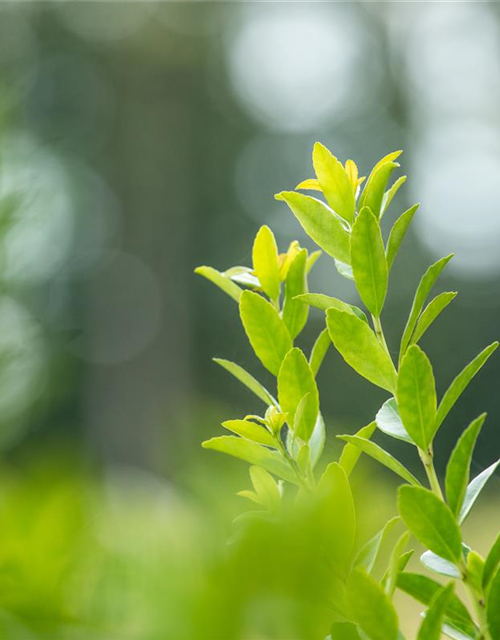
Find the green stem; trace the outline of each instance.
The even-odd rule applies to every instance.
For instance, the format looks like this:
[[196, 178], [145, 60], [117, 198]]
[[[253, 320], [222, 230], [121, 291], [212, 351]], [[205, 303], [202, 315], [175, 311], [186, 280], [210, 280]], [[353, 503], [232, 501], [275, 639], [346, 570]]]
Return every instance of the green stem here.
[[462, 580], [467, 592], [469, 599], [476, 616], [476, 621], [480, 628], [480, 634], [477, 640], [492, 640], [490, 633], [489, 633], [484, 601], [478, 597], [478, 596], [470, 586], [466, 578]]
[[430, 486], [432, 491], [444, 502], [444, 497], [442, 491], [435, 469], [433, 461], [433, 454], [432, 450], [425, 451], [419, 450], [420, 457], [423, 463]]
[[372, 315], [372, 319], [375, 333], [380, 343], [383, 347], [386, 352], [390, 358], [390, 355], [388, 347], [383, 330], [380, 318]]

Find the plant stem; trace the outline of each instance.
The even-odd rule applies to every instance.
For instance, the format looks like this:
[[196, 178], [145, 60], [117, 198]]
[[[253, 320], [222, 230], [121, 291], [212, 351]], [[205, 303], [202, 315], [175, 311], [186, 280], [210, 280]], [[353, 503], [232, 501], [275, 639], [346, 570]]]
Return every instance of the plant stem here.
[[419, 449], [420, 457], [423, 463], [430, 486], [433, 492], [444, 502], [444, 498], [438, 478], [435, 469], [433, 461], [433, 454], [431, 450], [426, 452]]
[[380, 343], [389, 356], [390, 358], [390, 354], [383, 330], [380, 318], [372, 315], [372, 319], [374, 327], [375, 333]]
[[489, 632], [484, 603], [477, 595], [467, 582], [466, 578], [461, 582], [463, 582], [473, 609], [475, 613], [477, 622], [480, 628], [480, 634], [477, 640], [491, 640], [491, 636]]

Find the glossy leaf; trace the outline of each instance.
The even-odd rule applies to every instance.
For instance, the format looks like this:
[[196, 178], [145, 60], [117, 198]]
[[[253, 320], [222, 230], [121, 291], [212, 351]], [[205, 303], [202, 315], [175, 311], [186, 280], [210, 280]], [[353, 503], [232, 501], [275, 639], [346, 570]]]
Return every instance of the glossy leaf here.
[[387, 435], [402, 440], [411, 444], [415, 444], [404, 427], [395, 398], [389, 398], [382, 406], [376, 415], [375, 421], [376, 419], [377, 428]]
[[411, 223], [412, 219], [420, 205], [416, 204], [402, 214], [393, 225], [388, 240], [386, 252], [388, 267], [390, 271], [397, 255]]
[[355, 621], [371, 640], [398, 640], [398, 618], [392, 602], [378, 582], [362, 570], [357, 569], [352, 571], [348, 579], [348, 585], [349, 599], [352, 616]]
[[[348, 476], [351, 474], [361, 455], [362, 451], [359, 446], [349, 443], [345, 443], [341, 456], [340, 455], [339, 463], [342, 467]], [[373, 422], [362, 428], [355, 434], [357, 437], [369, 440], [372, 436], [376, 429], [376, 424]]]
[[442, 398], [437, 411], [436, 422], [436, 430], [438, 429], [460, 396], [473, 378], [483, 366], [498, 346], [499, 342], [494, 342], [483, 350], [474, 360], [465, 367], [462, 371], [453, 381]]
[[296, 189], [308, 190], [321, 191], [321, 187], [319, 181], [316, 179], [306, 179], [298, 184], [295, 188]]
[[495, 574], [500, 568], [500, 534], [499, 534], [489, 552], [486, 558], [483, 574], [483, 588], [486, 589], [490, 583], [491, 580]]
[[252, 255], [254, 272], [258, 279], [264, 292], [272, 300], [278, 300], [280, 291], [280, 284], [278, 258], [278, 250], [275, 238], [273, 233], [267, 225], [263, 225], [259, 230], [254, 241]]
[[228, 430], [242, 437], [257, 443], [275, 448], [277, 448], [277, 444], [275, 439], [264, 426], [248, 420], [229, 420], [222, 423], [222, 426]]
[[310, 459], [312, 468], [314, 468], [322, 455], [324, 448], [326, 436], [324, 419], [319, 411], [313, 432], [309, 440], [308, 444], [310, 452]]
[[323, 203], [315, 198], [294, 192], [282, 192], [275, 197], [286, 202], [305, 231], [318, 246], [334, 258], [346, 263], [350, 263], [350, 237], [341, 220]]
[[488, 593], [487, 604], [486, 608], [487, 612], [487, 619], [489, 627], [489, 630], [492, 640], [500, 640], [500, 571], [497, 572], [492, 580]]
[[338, 437], [346, 442], [358, 447], [362, 451], [382, 464], [411, 484], [416, 486], [420, 485], [419, 481], [396, 459], [374, 442], [358, 436], [343, 435]]
[[326, 311], [327, 319], [327, 326], [333, 343], [346, 362], [361, 375], [374, 384], [394, 393], [396, 385], [396, 373], [392, 361], [377, 339], [374, 333], [368, 325], [354, 315], [331, 308]]
[[345, 311], [349, 313], [352, 313], [362, 320], [368, 322], [367, 318], [363, 311], [354, 305], [346, 303], [336, 298], [322, 294], [308, 293], [297, 297], [302, 303], [319, 309], [326, 312], [330, 308], [335, 308], [341, 311]]
[[400, 518], [396, 516], [387, 522], [383, 528], [364, 545], [358, 553], [353, 563], [354, 567], [362, 566], [369, 573], [371, 573], [375, 565], [380, 554], [380, 552], [395, 525], [400, 521]]
[[445, 308], [454, 300], [457, 295], [457, 292], [443, 292], [434, 298], [427, 306], [422, 313], [417, 323], [413, 334], [410, 341], [410, 344], [417, 344], [429, 327]]
[[325, 147], [319, 143], [315, 143], [313, 153], [313, 163], [316, 175], [324, 195], [329, 205], [336, 213], [349, 222], [354, 221], [355, 205], [355, 199], [353, 189], [348, 174], [338, 159]]
[[498, 460], [488, 467], [471, 481], [467, 488], [458, 519], [460, 524], [464, 522], [478, 497], [488, 481], [500, 465], [500, 460]]
[[263, 468], [258, 466], [252, 466], [250, 469], [251, 480], [259, 500], [269, 511], [274, 512], [279, 509], [281, 501], [281, 494], [277, 483], [271, 474]]
[[240, 315], [244, 328], [254, 352], [262, 363], [273, 375], [277, 375], [284, 357], [292, 347], [292, 340], [284, 322], [274, 307], [260, 295], [247, 290], [242, 293], [240, 303]]
[[277, 406], [277, 402], [264, 386], [259, 383], [256, 379], [239, 365], [233, 362], [223, 359], [215, 358], [212, 360], [230, 373], [250, 390], [268, 406], [272, 405]]
[[209, 266], [200, 266], [195, 269], [195, 273], [209, 280], [237, 302], [239, 302], [242, 291], [243, 290], [226, 275]]
[[338, 272], [341, 276], [354, 282], [354, 276], [352, 271], [352, 267], [348, 264], [339, 260], [334, 259], [335, 265]]
[[364, 304], [375, 317], [379, 317], [382, 310], [387, 292], [388, 280], [388, 267], [380, 227], [376, 218], [369, 208], [363, 207], [360, 212], [353, 227], [351, 237], [351, 263], [357, 289]]
[[304, 413], [301, 418], [302, 438], [307, 441], [312, 432], [318, 415], [319, 405], [319, 397], [315, 377], [303, 352], [297, 348], [292, 348], [284, 359], [278, 374], [278, 398], [282, 411], [288, 414], [288, 424], [293, 427], [295, 419], [295, 414], [302, 399], [309, 394], [309, 399], [304, 406]]
[[460, 530], [449, 507], [430, 491], [422, 487], [402, 486], [399, 490], [399, 511], [408, 528], [418, 540], [436, 554], [451, 562], [456, 563], [460, 561], [462, 549]]
[[292, 483], [297, 483], [297, 479], [294, 473], [289, 466], [277, 452], [273, 451], [254, 443], [235, 436], [219, 436], [211, 439], [202, 443], [203, 448], [218, 451], [243, 460], [253, 465], [260, 466], [277, 476]]
[[393, 199], [400, 188], [407, 180], [407, 176], [400, 176], [394, 183], [385, 193], [383, 197], [380, 217], [382, 217], [389, 207]]
[[285, 296], [282, 315], [284, 321], [290, 335], [294, 339], [299, 335], [307, 322], [308, 312], [308, 307], [298, 300], [296, 297], [307, 292], [307, 280], [306, 273], [307, 253], [307, 249], [302, 249], [295, 257], [287, 273], [285, 284]]
[[226, 270], [222, 275], [229, 277], [231, 280], [239, 285], [243, 285], [252, 289], [257, 290], [261, 289], [261, 283], [255, 275], [252, 269], [248, 267], [240, 266], [236, 266]]
[[314, 344], [310, 355], [309, 362], [310, 368], [316, 377], [331, 344], [331, 340], [327, 329], [325, 328], [319, 335]]
[[420, 449], [426, 451], [432, 441], [435, 430], [436, 407], [437, 403], [434, 377], [431, 364], [424, 352], [416, 345], [412, 345], [407, 351], [402, 361], [397, 382], [397, 403], [400, 415], [407, 432]]
[[431, 290], [441, 273], [453, 256], [452, 254], [439, 260], [429, 267], [420, 281], [415, 295], [410, 313], [402, 338], [400, 350], [400, 358], [401, 360], [409, 344], [419, 317], [423, 309], [426, 300]]
[[420, 560], [423, 565], [430, 570], [441, 575], [458, 579], [461, 579], [461, 573], [455, 564], [430, 551], [426, 551], [421, 556]]
[[379, 218], [381, 214], [382, 204], [384, 197], [386, 187], [391, 174], [395, 168], [399, 167], [399, 164], [391, 160], [378, 163], [372, 171], [367, 181], [359, 202], [360, 209], [366, 206], [370, 208], [375, 216]]
[[487, 414], [483, 414], [473, 421], [460, 437], [452, 453], [447, 467], [445, 484], [447, 501], [450, 508], [456, 517], [459, 515], [464, 499], [469, 481], [470, 473], [470, 467], [475, 444], [485, 420]]

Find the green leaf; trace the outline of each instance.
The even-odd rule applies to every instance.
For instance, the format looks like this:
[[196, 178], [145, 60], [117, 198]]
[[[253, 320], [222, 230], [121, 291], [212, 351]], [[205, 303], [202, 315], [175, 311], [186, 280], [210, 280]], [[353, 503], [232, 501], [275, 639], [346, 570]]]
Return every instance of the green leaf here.
[[226, 270], [222, 275], [226, 276], [239, 285], [245, 286], [255, 290], [261, 289], [261, 284], [251, 268], [243, 266], [235, 266]]
[[376, 217], [380, 219], [385, 190], [390, 176], [395, 168], [399, 167], [399, 164], [390, 159], [384, 162], [379, 162], [372, 171], [367, 181], [359, 202], [359, 208], [361, 209], [366, 206], [370, 208]]
[[337, 270], [340, 275], [347, 279], [354, 281], [354, 275], [352, 269], [352, 267], [348, 264], [339, 260], [335, 259], [334, 261]]
[[379, 317], [382, 310], [387, 292], [388, 280], [388, 268], [379, 222], [369, 208], [363, 207], [360, 212], [352, 229], [351, 242], [351, 262], [356, 286], [362, 300], [368, 309], [375, 317]]
[[331, 256], [345, 263], [350, 263], [350, 236], [340, 219], [323, 203], [315, 198], [294, 192], [282, 192], [275, 197], [286, 202], [305, 231], [311, 238], [322, 249]]
[[436, 406], [437, 402], [434, 377], [431, 364], [424, 352], [416, 345], [412, 345], [408, 349], [402, 361], [397, 382], [397, 402], [401, 418], [408, 434], [421, 450], [426, 451], [432, 441], [435, 432]]
[[415, 328], [418, 318], [421, 313], [427, 297], [442, 271], [454, 255], [452, 254], [439, 260], [428, 268], [421, 280], [416, 291], [409, 317], [402, 338], [400, 350], [400, 360], [401, 360], [409, 344]]
[[405, 531], [399, 538], [394, 547], [391, 556], [389, 564], [389, 568], [387, 572], [387, 576], [384, 582], [386, 593], [392, 597], [396, 588], [398, 574], [403, 570], [402, 565], [406, 566], [406, 555], [404, 551], [410, 539], [411, 535], [410, 531]]
[[322, 250], [317, 250], [308, 255], [306, 267], [306, 274], [310, 274], [309, 273], [315, 264], [316, 262], [322, 254]]
[[430, 551], [427, 551], [422, 554], [420, 560], [423, 565], [430, 570], [441, 575], [458, 579], [462, 577], [459, 570], [455, 564]]
[[306, 179], [298, 184], [295, 188], [296, 189], [311, 190], [317, 191], [321, 191], [321, 187], [318, 180], [316, 179]]
[[496, 341], [487, 347], [469, 364], [461, 372], [453, 381], [444, 395], [438, 407], [436, 419], [436, 430], [440, 427], [447, 415], [470, 382], [483, 366], [499, 345]]
[[377, 428], [387, 435], [402, 440], [411, 444], [415, 444], [406, 430], [401, 419], [395, 398], [390, 398], [384, 403], [379, 411], [376, 415], [375, 421], [376, 419]]
[[493, 577], [500, 567], [500, 534], [499, 534], [490, 550], [490, 551], [486, 559], [483, 574], [483, 580], [482, 582], [484, 591], [488, 587]]
[[485, 420], [487, 414], [482, 414], [470, 424], [461, 436], [456, 445], [451, 455], [447, 468], [445, 484], [447, 500], [451, 510], [457, 518], [459, 515], [464, 499], [469, 481], [470, 467], [475, 444]]
[[500, 460], [498, 460], [491, 465], [471, 481], [467, 488], [462, 506], [460, 512], [458, 520], [460, 524], [463, 524], [479, 495], [490, 478], [494, 473], [500, 464]]
[[400, 187], [406, 182], [408, 176], [402, 176], [398, 178], [390, 188], [390, 189], [385, 192], [382, 202], [381, 214], [380, 217], [382, 217], [387, 210]]
[[436, 554], [453, 563], [458, 563], [461, 557], [462, 549], [460, 530], [449, 507], [430, 491], [424, 488], [404, 485], [399, 490], [399, 511], [408, 528], [416, 538]]
[[278, 405], [277, 401], [273, 397], [256, 379], [239, 365], [233, 362], [224, 359], [214, 358], [213, 360], [219, 365], [231, 374], [250, 390], [268, 406], [272, 405], [277, 407]]
[[418, 342], [429, 327], [440, 314], [454, 299], [457, 295], [457, 292], [443, 292], [437, 296], [430, 302], [422, 313], [417, 323], [413, 334], [410, 341], [410, 345]]
[[242, 437], [257, 443], [271, 447], [277, 448], [277, 444], [274, 438], [264, 426], [247, 420], [229, 420], [222, 423], [222, 426], [228, 430]]
[[443, 627], [443, 632], [445, 635], [453, 640], [477, 640], [477, 635], [478, 631], [479, 630], [475, 629], [473, 634], [468, 634], [466, 633], [456, 625], [449, 623], [444, 622]]
[[319, 370], [322, 364], [328, 350], [331, 344], [331, 340], [327, 329], [325, 328], [319, 335], [314, 344], [311, 353], [309, 361], [310, 367], [314, 375], [317, 376]]
[[371, 573], [375, 565], [380, 554], [380, 551], [395, 525], [400, 521], [400, 517], [396, 516], [387, 522], [383, 528], [364, 545], [358, 553], [353, 563], [354, 567], [363, 566], [368, 573]]
[[319, 396], [314, 374], [306, 358], [301, 350], [295, 347], [289, 351], [284, 359], [278, 374], [278, 398], [282, 411], [288, 414], [287, 423], [293, 428], [295, 420], [295, 414], [302, 399], [309, 393], [310, 399], [303, 405], [303, 414], [301, 418], [301, 431], [303, 439], [307, 441], [311, 434], [315, 425], [319, 409]]
[[419, 207], [419, 204], [416, 204], [402, 214], [394, 224], [391, 230], [388, 240], [386, 254], [389, 271], [391, 269], [408, 229], [415, 214]]
[[355, 199], [351, 183], [344, 167], [332, 153], [320, 143], [315, 143], [313, 153], [313, 163], [316, 175], [324, 195], [329, 205], [337, 214], [349, 222], [354, 221], [355, 205]]
[[357, 569], [352, 571], [348, 579], [348, 587], [349, 599], [352, 616], [355, 621], [371, 640], [398, 640], [398, 618], [392, 602], [378, 582], [362, 570]]
[[[348, 476], [351, 474], [358, 461], [362, 451], [359, 447], [354, 444], [346, 443], [341, 454], [339, 461], [340, 466], [342, 467]], [[369, 440], [375, 431], [376, 427], [375, 421], [362, 428], [355, 434], [357, 437]]]
[[264, 225], [259, 230], [254, 241], [252, 255], [254, 272], [258, 279], [264, 292], [273, 302], [279, 298], [280, 290], [280, 284], [278, 260], [278, 250], [274, 234], [268, 226]]
[[242, 290], [239, 286], [232, 281], [229, 277], [213, 268], [208, 266], [200, 266], [195, 269], [195, 273], [204, 277], [210, 281], [218, 287], [237, 302], [239, 302]]
[[388, 468], [408, 482], [413, 485], [419, 486], [420, 484], [418, 480], [397, 460], [390, 454], [381, 448], [380, 446], [373, 442], [364, 438], [357, 436], [341, 435], [343, 436], [337, 436], [338, 438], [356, 446], [363, 452], [376, 460]]
[[323, 452], [326, 437], [325, 428], [325, 424], [321, 412], [319, 412], [313, 432], [309, 440], [308, 444], [310, 451], [310, 459], [312, 468], [314, 468], [319, 460]]
[[[434, 580], [426, 576], [409, 572], [399, 573], [397, 580], [397, 587], [404, 592], [412, 597], [419, 602], [425, 605], [429, 604], [442, 587], [442, 585]], [[475, 633], [474, 624], [466, 607], [455, 594], [452, 594], [448, 603], [446, 610], [446, 617], [453, 622], [457, 622], [462, 625], [467, 625], [474, 636]]]
[[497, 572], [492, 581], [489, 589], [486, 608], [487, 612], [487, 619], [489, 627], [489, 630], [492, 640], [500, 640], [500, 571]]
[[282, 315], [285, 323], [292, 338], [295, 339], [301, 332], [307, 322], [308, 312], [308, 307], [296, 298], [307, 291], [307, 280], [306, 273], [307, 253], [307, 249], [302, 249], [295, 257], [288, 271], [285, 283], [285, 297]]
[[453, 584], [450, 583], [436, 594], [433, 598], [427, 611], [418, 633], [417, 640], [440, 640], [445, 613], [453, 593]]
[[[295, 412], [295, 414], [292, 429], [294, 436], [308, 443], [316, 423], [316, 419], [318, 414], [318, 404], [316, 399], [308, 392], [300, 401]], [[313, 423], [311, 417], [316, 410], [316, 417]]]
[[292, 340], [282, 319], [274, 307], [260, 295], [247, 290], [242, 293], [240, 301], [240, 315], [244, 328], [254, 352], [262, 363], [273, 375], [277, 375], [282, 362], [285, 356], [292, 347]]
[[365, 322], [368, 322], [366, 315], [362, 310], [355, 306], [344, 302], [336, 298], [322, 294], [309, 293], [307, 294], [297, 296], [297, 300], [316, 308], [326, 312], [329, 308], [335, 308], [341, 311], [344, 311], [348, 313], [352, 313]]
[[352, 314], [331, 308], [326, 311], [327, 319], [327, 326], [333, 343], [346, 362], [361, 375], [374, 384], [394, 393], [396, 385], [396, 372], [390, 357], [380, 344], [374, 333], [367, 324]]
[[334, 622], [331, 628], [329, 639], [326, 640], [362, 640], [358, 632], [357, 627], [355, 624], [348, 622]]
[[252, 466], [250, 469], [250, 474], [253, 486], [260, 502], [271, 512], [275, 512], [279, 509], [281, 502], [281, 496], [279, 487], [275, 480], [270, 473], [263, 468], [258, 466]]
[[253, 465], [260, 466], [264, 468], [273, 474], [291, 483], [297, 484], [297, 478], [295, 474], [281, 456], [281, 455], [262, 446], [235, 436], [219, 436], [211, 439], [202, 443], [203, 448], [217, 451], [243, 460]]

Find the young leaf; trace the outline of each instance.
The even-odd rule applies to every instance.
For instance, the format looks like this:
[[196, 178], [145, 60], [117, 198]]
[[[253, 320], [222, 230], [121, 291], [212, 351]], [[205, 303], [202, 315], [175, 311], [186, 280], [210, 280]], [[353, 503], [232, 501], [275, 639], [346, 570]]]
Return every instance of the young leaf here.
[[331, 308], [326, 311], [327, 319], [327, 326], [333, 343], [346, 362], [361, 375], [374, 384], [394, 393], [396, 385], [396, 373], [392, 361], [377, 339], [374, 333], [367, 324], [352, 314]]
[[319, 407], [319, 397], [315, 377], [303, 352], [297, 348], [292, 348], [284, 359], [278, 374], [278, 398], [282, 411], [288, 414], [288, 424], [293, 427], [295, 420], [295, 414], [302, 399], [309, 393], [309, 401], [304, 402], [301, 420], [301, 430], [303, 439], [307, 441], [313, 430], [317, 418]]
[[195, 273], [204, 277], [210, 281], [218, 287], [237, 302], [239, 302], [242, 290], [239, 286], [232, 281], [229, 277], [213, 268], [208, 266], [200, 266], [195, 269]]
[[281, 501], [281, 495], [278, 485], [272, 475], [262, 467], [252, 466], [250, 469], [250, 474], [253, 486], [260, 502], [271, 512], [275, 512], [279, 509]]
[[325, 147], [319, 143], [315, 143], [313, 153], [313, 161], [314, 169], [324, 195], [331, 208], [339, 215], [350, 223], [354, 221], [355, 205], [355, 201], [354, 194], [351, 183], [344, 167], [332, 153]]
[[397, 382], [397, 403], [402, 420], [408, 434], [421, 450], [426, 451], [433, 439], [436, 414], [436, 396], [434, 376], [431, 364], [424, 352], [417, 345], [412, 345], [407, 351], [402, 361]]
[[309, 440], [308, 444], [310, 452], [310, 457], [311, 467], [314, 469], [322, 454], [324, 447], [326, 437], [325, 428], [325, 424], [321, 412], [319, 412], [313, 432]]
[[331, 340], [327, 329], [325, 328], [319, 335], [314, 344], [311, 353], [309, 360], [309, 363], [311, 370], [316, 377], [329, 348], [331, 344]]
[[316, 179], [306, 179], [298, 184], [295, 188], [296, 189], [308, 190], [321, 191], [321, 187], [318, 180]]
[[306, 264], [306, 274], [310, 274], [309, 273], [315, 264], [316, 262], [322, 254], [322, 250], [317, 250], [308, 255], [307, 261]]
[[437, 411], [436, 422], [436, 430], [440, 427], [446, 417], [462, 393], [473, 378], [483, 366], [499, 345], [496, 341], [487, 347], [468, 365], [461, 372], [453, 381], [441, 400]]
[[300, 334], [306, 323], [308, 315], [308, 307], [301, 302], [296, 298], [307, 291], [306, 265], [307, 259], [307, 249], [302, 249], [295, 257], [287, 273], [285, 284], [285, 296], [282, 316], [286, 326], [293, 340]]
[[416, 344], [418, 342], [429, 327], [440, 314], [454, 299], [457, 295], [457, 292], [443, 292], [437, 296], [430, 302], [422, 313], [417, 323], [413, 334], [410, 341], [410, 344]]
[[375, 317], [379, 317], [382, 310], [387, 292], [388, 280], [388, 267], [379, 222], [369, 208], [363, 207], [360, 212], [352, 229], [351, 242], [351, 262], [356, 285], [361, 298], [368, 309]]
[[492, 581], [488, 592], [487, 605], [487, 619], [489, 627], [489, 631], [493, 640], [498, 640], [500, 637], [500, 571], [497, 572]]
[[354, 276], [350, 264], [348, 264], [339, 260], [335, 259], [334, 262], [337, 270], [340, 275], [345, 278], [354, 281]]
[[391, 556], [386, 578], [385, 578], [384, 582], [386, 593], [392, 597], [396, 588], [398, 574], [404, 569], [401, 569], [402, 559], [405, 556], [404, 551], [410, 539], [411, 535], [410, 531], [405, 531], [399, 538], [394, 547]]
[[411, 444], [415, 444], [406, 430], [401, 419], [395, 398], [390, 398], [384, 403], [379, 411], [376, 415], [375, 421], [376, 419], [377, 428], [387, 435], [402, 440]]
[[[340, 465], [344, 470], [348, 477], [352, 472], [358, 461], [362, 451], [359, 447], [354, 444], [346, 443], [339, 460]], [[375, 431], [376, 427], [375, 421], [362, 428], [355, 434], [357, 437], [369, 440]]]
[[[308, 442], [312, 434], [318, 413], [318, 406], [317, 401], [310, 393], [306, 393], [300, 401], [295, 412], [295, 414], [292, 429], [294, 436], [306, 442]], [[316, 411], [316, 417], [313, 422], [310, 417], [314, 415]]]
[[417, 640], [440, 640], [445, 613], [453, 593], [453, 584], [450, 583], [436, 594], [433, 598], [427, 611], [418, 633]]
[[408, 176], [402, 176], [396, 180], [389, 190], [386, 191], [383, 197], [380, 217], [382, 217], [387, 210], [400, 187], [406, 182]]
[[254, 272], [258, 279], [264, 292], [273, 302], [279, 298], [280, 290], [280, 284], [278, 258], [278, 250], [274, 234], [268, 226], [264, 225], [259, 230], [254, 240], [252, 255]]
[[246, 420], [240, 420], [229, 420], [222, 423], [222, 426], [228, 430], [244, 438], [260, 444], [274, 448], [278, 448], [276, 441], [263, 425], [259, 425], [254, 422]]
[[428, 295], [443, 270], [453, 256], [451, 253], [450, 255], [439, 260], [428, 268], [421, 280], [418, 286], [413, 302], [409, 317], [402, 338], [400, 350], [400, 361], [404, 355], [412, 337], [415, 327]]
[[500, 533], [491, 548], [489, 553], [486, 559], [483, 574], [483, 578], [482, 582], [484, 591], [489, 585], [491, 580], [500, 567]]
[[243, 266], [235, 266], [226, 270], [222, 275], [227, 277], [239, 285], [245, 286], [255, 290], [261, 289], [261, 284], [251, 268]]
[[360, 199], [359, 204], [360, 209], [366, 206], [370, 208], [376, 217], [380, 218], [383, 199], [386, 187], [391, 174], [395, 168], [400, 165], [392, 160], [378, 163], [372, 171], [368, 179]]
[[436, 554], [453, 563], [459, 563], [462, 551], [461, 534], [449, 507], [442, 502], [435, 494], [424, 488], [404, 485], [399, 490], [399, 511], [408, 528], [416, 538]]
[[218, 436], [202, 443], [202, 448], [218, 451], [243, 460], [253, 465], [260, 466], [264, 468], [273, 474], [289, 482], [297, 484], [297, 478], [295, 474], [281, 456], [281, 455], [262, 446], [235, 436]]
[[482, 414], [470, 424], [461, 436], [451, 455], [447, 468], [445, 482], [447, 501], [453, 514], [458, 517], [462, 506], [469, 480], [470, 468], [474, 447], [479, 434], [486, 418], [486, 414]]
[[250, 390], [269, 407], [271, 405], [278, 406], [277, 402], [273, 397], [255, 378], [236, 363], [223, 359], [217, 358], [212, 359], [219, 365], [230, 373]]
[[275, 197], [286, 202], [305, 231], [325, 252], [343, 262], [350, 263], [350, 236], [340, 219], [320, 200], [294, 192], [282, 192]]
[[292, 347], [292, 340], [282, 319], [275, 308], [260, 295], [247, 290], [242, 293], [240, 301], [240, 315], [247, 336], [255, 353], [262, 363], [273, 375], [277, 375], [282, 362], [285, 356]]
[[458, 579], [461, 579], [461, 573], [455, 564], [430, 551], [426, 551], [421, 556], [420, 560], [423, 565], [430, 570], [441, 575]]
[[335, 308], [341, 311], [344, 311], [348, 313], [352, 313], [365, 322], [368, 322], [367, 318], [363, 311], [354, 305], [344, 302], [336, 298], [322, 294], [309, 293], [307, 294], [297, 296], [297, 300], [326, 312], [329, 308]]
[[498, 460], [491, 465], [471, 481], [467, 488], [461, 509], [458, 517], [459, 524], [463, 524], [479, 495], [490, 478], [494, 473], [500, 464], [500, 460]]
[[396, 516], [387, 522], [385, 526], [362, 547], [354, 560], [353, 566], [356, 567], [360, 566], [364, 567], [367, 572], [371, 573], [375, 565], [380, 552], [380, 551], [395, 525], [400, 521], [400, 518]]
[[348, 579], [348, 587], [349, 599], [352, 616], [355, 621], [371, 640], [398, 640], [398, 618], [392, 602], [378, 582], [362, 570], [357, 569], [352, 571]]
[[362, 451], [382, 464], [411, 484], [416, 486], [420, 486], [419, 481], [397, 460], [390, 454], [381, 448], [380, 446], [373, 442], [364, 438], [357, 436], [342, 435], [337, 437], [357, 447]]
[[418, 209], [419, 204], [416, 204], [402, 214], [394, 224], [391, 230], [388, 240], [386, 254], [389, 271], [391, 269], [414, 215]]

